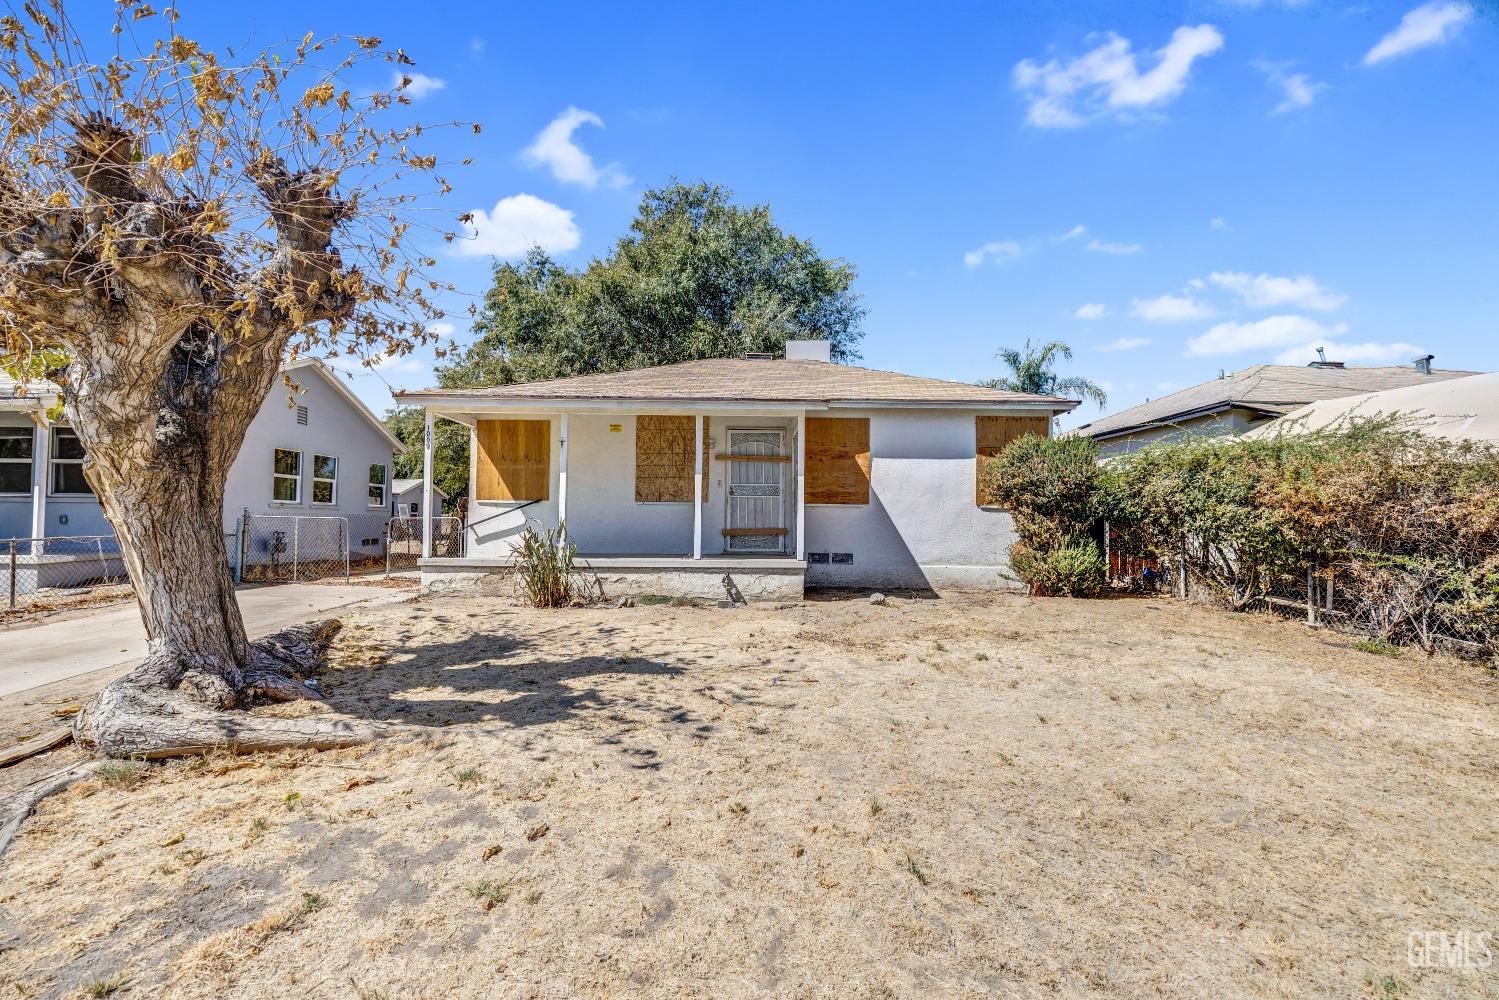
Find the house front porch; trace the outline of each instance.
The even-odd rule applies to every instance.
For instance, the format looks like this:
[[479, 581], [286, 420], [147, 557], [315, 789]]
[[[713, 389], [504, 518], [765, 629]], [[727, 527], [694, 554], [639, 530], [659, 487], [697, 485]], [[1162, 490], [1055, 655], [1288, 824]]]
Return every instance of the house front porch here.
[[516, 405], [476, 411], [428, 407], [427, 483], [432, 482], [432, 423], [448, 419], [470, 428], [470, 501], [461, 557], [434, 557], [429, 549], [420, 562], [424, 592], [511, 586], [515, 544], [527, 528], [543, 532], [564, 525], [578, 551], [578, 565], [608, 598], [653, 595], [720, 600], [800, 600], [805, 576], [805, 516], [801, 502], [805, 409], [699, 405], [693, 408], [569, 400], [567, 409]]

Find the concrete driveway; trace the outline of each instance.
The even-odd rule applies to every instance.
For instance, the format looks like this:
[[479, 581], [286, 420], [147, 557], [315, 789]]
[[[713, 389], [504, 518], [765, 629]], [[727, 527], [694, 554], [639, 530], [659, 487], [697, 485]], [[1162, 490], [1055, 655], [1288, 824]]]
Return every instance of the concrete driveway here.
[[[43, 685], [104, 671], [115, 677], [144, 658], [148, 647], [138, 609], [134, 601], [35, 625], [20, 625], [0, 632], [0, 697], [15, 695]], [[401, 602], [415, 596], [414, 592], [365, 586], [290, 584], [241, 589], [237, 596], [248, 633], [252, 639], [296, 623], [318, 618], [335, 609]]]

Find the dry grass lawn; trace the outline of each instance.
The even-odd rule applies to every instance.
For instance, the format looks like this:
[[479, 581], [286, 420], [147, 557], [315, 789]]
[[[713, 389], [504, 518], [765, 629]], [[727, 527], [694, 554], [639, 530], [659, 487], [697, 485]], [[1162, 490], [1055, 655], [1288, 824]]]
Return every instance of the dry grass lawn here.
[[1475, 664], [1377, 656], [1295, 624], [1146, 600], [1080, 602], [999, 596], [868, 604], [858, 599], [734, 610], [661, 606], [533, 611], [467, 597], [380, 608], [353, 617], [336, 653], [328, 705], [284, 707], [402, 723], [402, 735], [361, 750], [116, 768], [45, 802], [0, 867], [0, 995], [174, 997], [1381, 997], [1499, 996], [1499, 970], [1410, 969], [1406, 935], [1423, 929], [1499, 933], [1499, 683]]

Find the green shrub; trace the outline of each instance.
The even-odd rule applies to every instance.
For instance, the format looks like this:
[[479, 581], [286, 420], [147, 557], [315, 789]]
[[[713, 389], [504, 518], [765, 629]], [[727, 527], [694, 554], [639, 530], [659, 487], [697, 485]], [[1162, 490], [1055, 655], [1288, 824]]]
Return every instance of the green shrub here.
[[1012, 546], [1010, 554], [1011, 568], [1020, 579], [1027, 584], [1032, 594], [1039, 596], [1060, 596], [1083, 597], [1095, 595], [1106, 585], [1106, 568], [1098, 546], [1089, 538], [1069, 540], [1049, 548], [1033, 549], [1021, 541]]

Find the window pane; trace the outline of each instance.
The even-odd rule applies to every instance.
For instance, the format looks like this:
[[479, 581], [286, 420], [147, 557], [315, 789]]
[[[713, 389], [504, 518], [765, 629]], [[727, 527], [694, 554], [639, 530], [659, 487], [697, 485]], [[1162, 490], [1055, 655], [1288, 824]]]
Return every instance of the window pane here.
[[28, 463], [0, 462], [0, 493], [28, 493], [31, 488], [31, 465]]
[[384, 506], [384, 487], [380, 485], [372, 483], [368, 488], [368, 498], [370, 506], [379, 507]]
[[278, 474], [296, 476], [300, 476], [300, 452], [276, 449], [274, 460], [274, 471]]
[[68, 428], [54, 428], [52, 438], [53, 444], [52, 457], [60, 459], [82, 459], [85, 455], [84, 449], [76, 434]]
[[33, 452], [33, 443], [34, 435], [32, 429], [23, 427], [11, 428], [0, 428], [0, 459], [31, 459]]
[[62, 462], [53, 465], [53, 492], [59, 494], [91, 494], [94, 492], [84, 477], [82, 463]]
[[377, 464], [370, 465], [369, 483], [384, 485], [386, 482], [386, 476], [387, 470], [385, 465]]
[[337, 459], [333, 457], [314, 455], [313, 477], [324, 479], [335, 479], [337, 472]]
[[314, 503], [333, 503], [333, 483], [322, 480], [315, 480], [313, 484], [313, 494], [312, 499]]
[[278, 476], [274, 477], [273, 498], [278, 501], [295, 502], [297, 498], [297, 492], [298, 480], [290, 477]]

